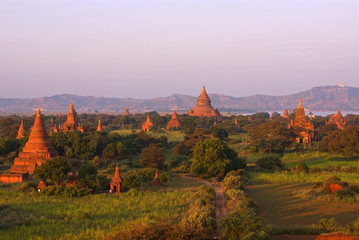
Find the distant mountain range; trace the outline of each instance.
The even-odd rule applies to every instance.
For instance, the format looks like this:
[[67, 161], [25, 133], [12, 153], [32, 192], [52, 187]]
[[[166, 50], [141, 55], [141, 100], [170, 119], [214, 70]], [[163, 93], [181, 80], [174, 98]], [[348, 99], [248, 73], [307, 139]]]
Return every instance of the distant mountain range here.
[[[174, 94], [168, 97], [162, 97], [150, 99], [114, 98], [98, 97], [63, 94], [50, 97], [27, 99], [22, 99], [0, 98], [0, 111], [2, 114], [7, 113], [29, 113], [38, 108], [42, 109], [46, 113], [55, 113], [60, 112], [65, 113], [68, 111], [70, 99], [73, 101], [75, 108], [78, 112], [100, 112], [117, 113], [122, 114], [127, 106], [132, 113], [154, 111], [167, 112], [175, 108], [180, 111], [187, 111], [195, 106], [197, 97], [179, 94]], [[344, 111], [359, 111], [359, 88], [352, 87], [341, 85], [335, 86], [327, 86], [315, 87], [307, 91], [299, 92], [291, 95], [279, 96], [258, 95], [243, 97], [233, 97], [220, 94], [209, 94], [213, 107], [223, 111], [241, 112], [246, 111], [282, 111], [286, 106], [288, 109], [295, 109], [298, 105], [299, 98], [302, 97], [303, 106], [310, 111], [335, 111], [339, 108]]]

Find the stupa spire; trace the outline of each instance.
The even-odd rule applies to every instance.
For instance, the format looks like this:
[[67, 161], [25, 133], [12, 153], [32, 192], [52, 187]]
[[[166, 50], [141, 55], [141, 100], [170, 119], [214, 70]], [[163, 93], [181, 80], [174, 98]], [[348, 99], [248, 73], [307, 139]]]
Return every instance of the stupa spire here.
[[299, 104], [298, 108], [303, 108], [302, 105], [302, 100], [300, 96]]
[[100, 132], [102, 131], [101, 121], [99, 120], [97, 128], [97, 131]]
[[170, 121], [168, 123], [166, 127], [166, 129], [174, 128], [178, 128], [180, 127], [180, 123], [178, 119], [178, 116], [176, 110], [174, 110], [174, 112], [172, 116]]
[[15, 138], [19, 139], [22, 139], [24, 136], [25, 131], [23, 121], [22, 119], [21, 122], [18, 132], [18, 136]]
[[124, 114], [124, 115], [129, 116], [130, 114], [128, 108], [126, 107]]

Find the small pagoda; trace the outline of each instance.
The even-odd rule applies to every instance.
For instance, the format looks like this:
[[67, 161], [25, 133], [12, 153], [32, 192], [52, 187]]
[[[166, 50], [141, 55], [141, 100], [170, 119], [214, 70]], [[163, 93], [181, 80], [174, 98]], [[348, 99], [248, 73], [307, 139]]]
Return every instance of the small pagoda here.
[[96, 132], [97, 131], [98, 132], [102, 132], [103, 130], [102, 131], [101, 121], [99, 120], [97, 128]]
[[17, 137], [15, 138], [19, 140], [23, 138], [25, 133], [25, 129], [24, 127], [23, 120], [21, 120], [21, 123], [19, 128]]
[[148, 115], [145, 123], [142, 124], [142, 130], [145, 131], [149, 131], [152, 126], [153, 128], [153, 123], [152, 123], [149, 115]]
[[286, 106], [285, 109], [283, 113], [282, 117], [287, 119], [289, 116]]
[[195, 108], [193, 110], [191, 109], [189, 110], [188, 115], [192, 116], [207, 117], [217, 116], [218, 118], [220, 115], [218, 109], [214, 109], [211, 104], [211, 101], [205, 90], [205, 86], [204, 85], [201, 93], [197, 100], [197, 104]]
[[178, 119], [178, 116], [175, 109], [174, 112], [172, 116], [170, 121], [168, 123], [166, 127], [167, 130], [173, 128], [180, 128], [180, 123]]
[[128, 109], [127, 106], [123, 115], [126, 116], [130, 116], [130, 114]]
[[155, 176], [151, 184], [153, 186], [162, 186], [162, 185], [159, 180], [158, 178], [159, 174], [158, 176], [158, 171], [156, 170]]
[[72, 101], [70, 101], [70, 105], [69, 112], [67, 116], [67, 121], [66, 119], [65, 123], [59, 125], [59, 130], [63, 132], [79, 131], [84, 132], [83, 127], [83, 126], [79, 121], [78, 115], [74, 108]]
[[10, 169], [10, 173], [20, 173], [27, 174], [25, 173], [33, 174], [36, 167], [39, 166], [46, 161], [58, 155], [56, 151], [51, 144], [48, 136], [44, 127], [41, 117], [41, 113], [38, 108], [36, 116], [35, 121], [30, 134], [29, 139], [25, 145], [22, 152], [20, 152], [18, 157], [14, 161], [14, 165]]
[[124, 192], [124, 189], [123, 180], [119, 173], [118, 164], [116, 166], [115, 173], [111, 181], [110, 186], [110, 193], [117, 193]]

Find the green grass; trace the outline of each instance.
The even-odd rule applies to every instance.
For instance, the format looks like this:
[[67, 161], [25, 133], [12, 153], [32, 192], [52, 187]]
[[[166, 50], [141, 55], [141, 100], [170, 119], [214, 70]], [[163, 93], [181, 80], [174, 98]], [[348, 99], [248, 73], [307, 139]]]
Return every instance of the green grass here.
[[47, 197], [41, 194], [34, 192], [28, 192], [14, 191], [11, 186], [0, 189], [0, 239], [104, 239], [120, 230], [127, 229], [135, 225], [143, 225], [148, 223], [157, 222], [177, 223], [187, 211], [189, 198], [197, 188], [183, 188], [189, 186], [194, 185], [193, 181], [175, 178], [169, 183], [170, 187], [164, 187], [160, 189], [150, 188], [158, 191], [138, 190], [131, 191], [117, 195], [103, 194], [90, 195], [80, 198], [54, 197]]
[[258, 172], [254, 172], [248, 173], [249, 178], [251, 182], [255, 182], [280, 183], [311, 183], [322, 182], [334, 175], [338, 177], [343, 181], [353, 184], [359, 184], [359, 173], [332, 173], [328, 172], [308, 174], [304, 173], [291, 173], [283, 171], [284, 172], [268, 173]]
[[271, 224], [278, 226], [293, 227], [305, 226], [309, 227], [313, 224], [317, 224], [321, 218], [330, 218], [334, 217], [339, 225], [346, 225], [351, 224], [359, 217], [359, 204], [346, 203], [330, 202], [312, 201], [300, 199], [291, 193], [295, 190], [306, 189], [311, 187], [312, 184], [299, 184], [277, 183], [261, 183], [255, 182], [246, 187], [249, 197], [255, 200], [259, 203], [260, 215]]
[[[180, 131], [172, 131], [164, 130], [164, 132], [160, 133], [155, 132], [151, 131], [147, 132], [146, 133], [153, 137], [158, 138], [164, 136], [168, 138], [168, 142], [175, 142], [182, 141], [184, 138], [185, 134]], [[142, 131], [138, 129], [133, 132], [133, 130], [118, 130], [114, 131], [121, 135], [127, 135], [140, 132]]]

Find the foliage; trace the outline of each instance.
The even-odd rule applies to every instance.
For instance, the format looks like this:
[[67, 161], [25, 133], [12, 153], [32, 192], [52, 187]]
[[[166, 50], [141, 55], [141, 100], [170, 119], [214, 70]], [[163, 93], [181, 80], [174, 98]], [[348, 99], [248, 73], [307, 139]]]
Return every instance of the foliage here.
[[223, 181], [223, 186], [226, 190], [235, 189], [239, 189], [243, 188], [243, 184], [241, 180], [242, 180], [240, 176], [227, 176]]
[[164, 173], [160, 173], [158, 177], [159, 182], [162, 184], [166, 184], [169, 180], [169, 175], [167, 173], [163, 172]]
[[0, 139], [0, 156], [2, 156], [12, 152], [17, 151], [20, 146], [20, 145], [19, 141], [14, 138], [8, 137]]
[[340, 231], [341, 229], [338, 225], [335, 219], [333, 218], [329, 219], [324, 218], [320, 219], [318, 224], [313, 224], [312, 228], [318, 232], [321, 233], [326, 233]]
[[301, 172], [308, 173], [309, 169], [305, 162], [299, 162], [296, 166], [295, 171], [297, 172]]
[[60, 185], [49, 186], [49, 187], [43, 189], [43, 190], [41, 193], [48, 196], [56, 196], [75, 197], [81, 197], [89, 194], [90, 192], [91, 191], [87, 188], [83, 188], [76, 186], [65, 186], [64, 184], [60, 184]]
[[147, 147], [142, 149], [140, 158], [140, 162], [143, 166], [152, 168], [156, 168], [158, 169], [163, 168], [164, 163], [165, 159], [164, 153], [164, 149], [161, 144], [151, 144]]
[[262, 169], [269, 170], [273, 170], [282, 169], [284, 168], [284, 164], [283, 163], [280, 159], [281, 158], [273, 156], [269, 156], [267, 157], [263, 157], [258, 159], [256, 163], [256, 166]]
[[88, 164], [84, 164], [79, 168], [78, 172], [78, 176], [81, 180], [82, 179], [86, 178], [86, 176], [97, 175], [97, 168], [92, 165]]
[[48, 179], [52, 179], [50, 180], [57, 185], [65, 179], [70, 171], [71, 170], [68, 164], [68, 162], [66, 158], [60, 157], [56, 157], [52, 159], [47, 161], [35, 169], [35, 173], [38, 178], [42, 181], [46, 183]]
[[218, 139], [209, 139], [204, 141], [197, 143], [194, 149], [193, 160], [190, 170], [195, 175], [207, 174], [211, 176], [223, 175], [231, 170], [236, 170], [242, 168], [246, 166], [245, 160], [238, 157], [237, 153], [232, 149], [224, 142]]
[[283, 152], [285, 148], [290, 146], [295, 137], [294, 133], [283, 124], [277, 121], [268, 121], [248, 129], [248, 133], [250, 138], [251, 144], [255, 146], [258, 149], [270, 153], [275, 152], [279, 152], [279, 153]]
[[329, 145], [329, 150], [334, 153], [339, 153], [343, 154], [347, 156], [352, 156], [359, 153], [359, 126], [348, 126], [348, 127], [344, 129], [341, 133], [337, 134], [333, 140], [329, 142], [328, 147]]
[[218, 138], [222, 140], [226, 140], [228, 139], [228, 135], [229, 135], [227, 131], [223, 128], [216, 126], [214, 126], [210, 128], [211, 133], [214, 138]]

